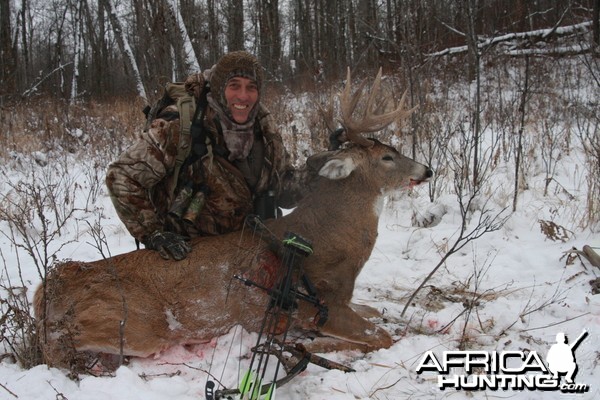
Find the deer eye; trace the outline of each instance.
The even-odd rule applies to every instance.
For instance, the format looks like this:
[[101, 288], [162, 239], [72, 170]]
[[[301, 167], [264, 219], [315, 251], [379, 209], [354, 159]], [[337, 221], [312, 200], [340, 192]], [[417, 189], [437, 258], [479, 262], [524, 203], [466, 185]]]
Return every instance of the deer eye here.
[[393, 161], [393, 157], [389, 155], [385, 155], [387, 156], [384, 156], [383, 155], [382, 160], [387, 161]]

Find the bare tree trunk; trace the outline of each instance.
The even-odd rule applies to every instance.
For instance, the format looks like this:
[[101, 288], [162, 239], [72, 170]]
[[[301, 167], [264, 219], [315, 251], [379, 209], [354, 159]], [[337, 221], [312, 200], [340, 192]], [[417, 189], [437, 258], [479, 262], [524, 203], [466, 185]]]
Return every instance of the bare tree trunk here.
[[228, 51], [244, 50], [244, 21], [243, 0], [228, 0], [227, 17], [228, 22], [227, 39]]
[[316, 67], [315, 63], [315, 59], [312, 42], [313, 32], [312, 26], [313, 26], [310, 16], [310, 4], [303, 0], [295, 0], [295, 6], [296, 18], [298, 26], [299, 38], [299, 52], [295, 57], [299, 61], [298, 68], [303, 71], [307, 70], [313, 73]]
[[375, 61], [377, 65], [377, 56], [371, 46], [377, 25], [375, 5], [372, 0], [358, 0], [356, 27], [357, 32], [355, 54], [354, 64], [358, 64], [362, 61], [371, 65]]
[[259, 18], [259, 58], [263, 66], [268, 72], [276, 77], [281, 77], [281, 36], [280, 29], [278, 0], [258, 0], [257, 3]]
[[[103, 2], [105, 0], [99, 0], [97, 9], [95, 13], [90, 9], [88, 0], [81, 0], [82, 13], [84, 14], [84, 19], [87, 30], [87, 37], [89, 41], [90, 53], [89, 64], [84, 66], [87, 70], [86, 80], [88, 80], [88, 87], [89, 91], [102, 97], [113, 90], [107, 77], [109, 69], [108, 52], [106, 37], [106, 23]], [[97, 32], [94, 28], [95, 24], [97, 27]], [[94, 17], [98, 18], [95, 23]]]
[[337, 80], [339, 71], [343, 69], [344, 56], [343, 51], [343, 45], [340, 47], [339, 37], [344, 35], [345, 27], [341, 22], [340, 10], [339, 2], [326, 1], [324, 6], [324, 56], [327, 60], [325, 72], [325, 78], [331, 81]]
[[12, 46], [10, 12], [10, 0], [0, 0], [0, 85], [0, 103], [1, 105], [5, 96], [16, 92], [16, 70], [17, 64], [14, 49]]
[[517, 209], [517, 205], [519, 190], [519, 185], [521, 162], [522, 154], [523, 150], [522, 145], [523, 135], [525, 126], [526, 108], [527, 101], [529, 94], [529, 77], [530, 73], [529, 64], [529, 56], [525, 55], [525, 73], [523, 90], [519, 107], [520, 121], [520, 125], [518, 133], [518, 138], [515, 161], [515, 177], [514, 188], [513, 205], [512, 209], [514, 213]]
[[353, 0], [348, 0], [348, 37], [346, 40], [348, 47], [348, 59], [347, 61], [348, 65], [354, 65], [356, 58], [357, 41], [358, 41], [357, 37], [356, 14], [353, 4]]
[[132, 50], [126, 37], [115, 11], [111, 0], [106, 0], [103, 4], [109, 17], [115, 36], [125, 62], [130, 68], [132, 72], [136, 86], [138, 94], [141, 97], [146, 101], [148, 101], [148, 99], [141, 75], [139, 71], [137, 63]]
[[471, 122], [472, 126], [473, 144], [474, 147], [473, 158], [472, 183], [475, 190], [479, 184], [480, 146], [481, 122], [481, 87], [480, 54], [478, 43], [476, 27], [476, 8], [477, 0], [467, 0], [467, 7], [466, 5], [468, 30], [467, 41], [469, 50], [468, 77], [471, 82], [475, 81], [475, 92], [474, 109]]
[[183, 57], [185, 64], [184, 68], [185, 70], [184, 75], [188, 75], [192, 73], [200, 71], [200, 67], [199, 62], [191, 42], [189, 35], [178, 6], [177, 5], [177, 0], [169, 0], [167, 3], [170, 13], [172, 14], [177, 26], [176, 26], [178, 35], [180, 35], [183, 46]]
[[471, 81], [475, 80], [477, 75], [477, 69], [479, 65], [479, 52], [477, 44], [477, 34], [475, 26], [475, 4], [477, 0], [467, 0], [466, 3], [465, 8], [467, 20], [467, 30], [468, 32], [466, 36], [468, 51], [468, 71], [467, 76], [470, 82]]
[[343, 75], [343, 72], [349, 64], [349, 57], [348, 42], [347, 38], [349, 33], [348, 12], [346, 1], [336, 1], [335, 19], [332, 28], [336, 34], [336, 40], [334, 45], [337, 50], [337, 54], [336, 58], [337, 62], [337, 66], [335, 71], [336, 75], [332, 76], [332, 79], [339, 79], [340, 74]]
[[54, 43], [54, 57], [51, 63], [56, 68], [58, 77], [57, 76], [58, 81], [55, 81], [56, 90], [60, 93], [62, 98], [66, 97], [64, 83], [63, 47], [64, 44], [63, 39], [64, 27], [66, 19], [67, 7], [60, 11], [56, 10], [60, 17], [57, 30], [56, 39]]
[[69, 100], [71, 104], [75, 101], [78, 95], [78, 80], [80, 73], [79, 69], [80, 67], [80, 61], [82, 45], [82, 6], [81, 2], [74, 2], [71, 6], [71, 15], [73, 23], [73, 38], [75, 49], [74, 47], [73, 60], [73, 71], [71, 87], [71, 92]]
[[[21, 29], [23, 64], [23, 82], [27, 85], [32, 74], [31, 72], [32, 70], [30, 54], [31, 53], [29, 36], [29, 30], [28, 17], [30, 14], [30, 12], [27, 0], [22, 0], [21, 5], [21, 9], [20, 13], [21, 17]], [[17, 51], [15, 47], [14, 54], [17, 54]]]
[[600, 46], [600, 0], [594, 0], [593, 17], [593, 41], [596, 46]]
[[315, 0], [314, 18], [314, 22], [313, 24], [314, 28], [313, 32], [315, 55], [320, 73], [322, 77], [323, 71], [323, 66], [324, 56], [323, 52], [324, 44], [323, 42], [324, 36], [323, 32], [324, 26], [323, 0]]
[[219, 36], [219, 26], [218, 22], [216, 9], [216, 5], [214, 0], [207, 0], [208, 17], [209, 35], [209, 48], [210, 58], [214, 64], [218, 59], [221, 55], [221, 51], [218, 40]]

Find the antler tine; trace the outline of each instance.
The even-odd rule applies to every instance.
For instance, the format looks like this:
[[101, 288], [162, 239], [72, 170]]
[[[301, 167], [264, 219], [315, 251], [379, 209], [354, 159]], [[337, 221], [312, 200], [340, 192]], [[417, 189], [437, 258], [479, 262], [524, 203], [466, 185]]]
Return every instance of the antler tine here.
[[370, 92], [368, 98], [365, 108], [365, 115], [366, 117], [371, 110], [375, 102], [376, 96], [379, 95], [381, 84], [382, 68], [380, 67], [374, 81]]
[[334, 112], [334, 103], [335, 97], [333, 92], [331, 92], [329, 102], [329, 104], [325, 107], [319, 102], [317, 102], [317, 106], [326, 126], [328, 130], [332, 133], [338, 128], [335, 123]]
[[374, 114], [373, 107], [380, 93], [382, 69], [380, 68], [373, 84], [365, 105], [364, 112], [361, 119], [357, 119], [353, 118], [353, 114], [362, 95], [365, 82], [363, 82], [358, 90], [351, 97], [351, 88], [350, 84], [351, 78], [350, 69], [348, 68], [346, 85], [343, 92], [340, 100], [341, 104], [342, 124], [346, 130], [349, 140], [362, 146], [371, 147], [374, 143], [360, 135], [363, 133], [379, 131], [398, 119], [407, 117], [414, 109], [404, 110], [406, 99], [406, 91], [403, 95], [397, 108], [392, 111], [381, 114]]
[[361, 136], [360, 135], [361, 131], [352, 117], [356, 107], [360, 99], [360, 96], [367, 81], [362, 82], [358, 90], [351, 96], [351, 77], [350, 66], [347, 69], [347, 78], [345, 87], [340, 98], [340, 103], [341, 123], [345, 129], [348, 140], [365, 147], [369, 147], [373, 146], [373, 142]]

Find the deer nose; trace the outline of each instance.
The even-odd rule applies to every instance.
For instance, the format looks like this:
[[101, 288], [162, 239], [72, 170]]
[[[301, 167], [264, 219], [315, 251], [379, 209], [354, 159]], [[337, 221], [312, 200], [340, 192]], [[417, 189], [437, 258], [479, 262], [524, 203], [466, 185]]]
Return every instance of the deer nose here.
[[428, 167], [425, 173], [425, 175], [426, 179], [431, 178], [433, 175], [433, 171], [432, 169]]

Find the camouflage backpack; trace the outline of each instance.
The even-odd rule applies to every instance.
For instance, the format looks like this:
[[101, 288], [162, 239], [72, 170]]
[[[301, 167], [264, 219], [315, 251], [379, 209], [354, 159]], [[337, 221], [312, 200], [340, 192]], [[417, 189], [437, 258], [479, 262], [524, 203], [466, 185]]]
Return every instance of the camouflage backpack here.
[[[193, 140], [204, 142], [201, 138], [203, 136], [202, 121], [207, 104], [208, 83], [204, 79], [201, 74], [190, 75], [185, 82], [169, 82], [165, 85], [164, 94], [152, 107], [146, 106], [143, 111], [146, 116], [146, 124], [144, 131], [148, 130], [153, 120], [159, 118], [169, 121], [179, 119], [181, 138], [179, 142], [175, 166], [173, 172], [174, 176], [178, 176], [182, 166], [189, 156], [192, 149], [191, 144]], [[169, 189], [171, 196], [177, 185], [177, 180], [173, 180], [173, 185]], [[210, 146], [203, 146], [202, 152], [210, 151]]]

